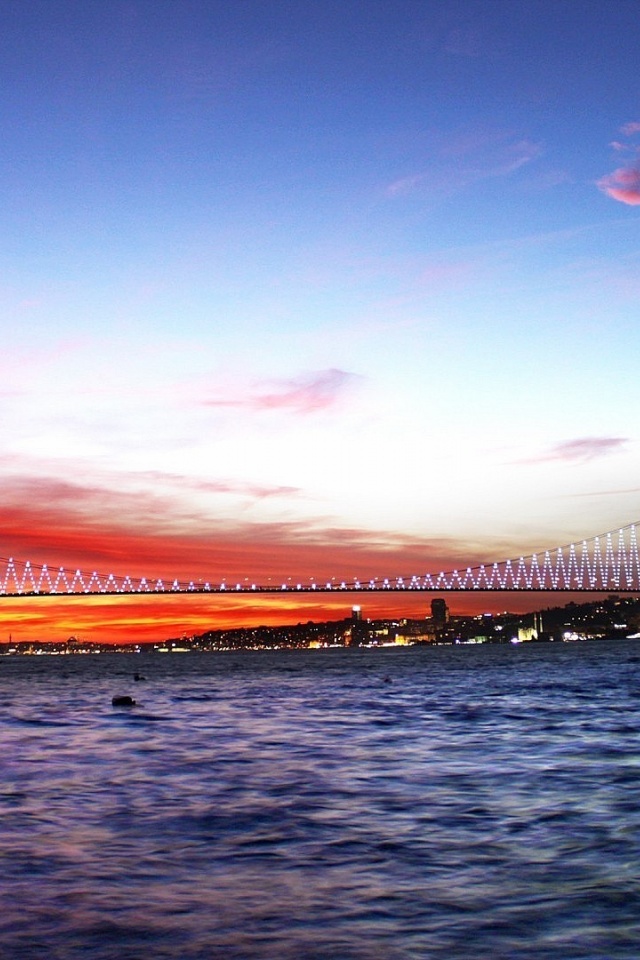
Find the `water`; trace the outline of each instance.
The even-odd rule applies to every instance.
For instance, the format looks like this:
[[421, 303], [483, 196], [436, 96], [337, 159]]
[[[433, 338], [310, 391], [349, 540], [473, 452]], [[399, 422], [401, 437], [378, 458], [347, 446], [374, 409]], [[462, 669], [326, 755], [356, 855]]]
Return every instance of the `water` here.
[[[3, 658], [0, 662], [0, 957], [4, 960], [330, 960], [483, 960], [620, 960], [640, 957], [640, 648], [631, 641], [587, 644], [181, 655]], [[115, 694], [133, 695], [139, 704], [130, 710], [112, 707]], [[148, 678], [135, 684], [136, 670]]]

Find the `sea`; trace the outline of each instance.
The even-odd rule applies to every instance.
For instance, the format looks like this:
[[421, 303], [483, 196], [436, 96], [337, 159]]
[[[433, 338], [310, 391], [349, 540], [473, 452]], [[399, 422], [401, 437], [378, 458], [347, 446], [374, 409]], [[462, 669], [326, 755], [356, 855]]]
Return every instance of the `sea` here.
[[[0, 957], [4, 960], [489, 960], [638, 960], [640, 952], [640, 642], [620, 640], [574, 643], [164, 654], [0, 657]], [[136, 700], [131, 708], [112, 705], [118, 695]]]

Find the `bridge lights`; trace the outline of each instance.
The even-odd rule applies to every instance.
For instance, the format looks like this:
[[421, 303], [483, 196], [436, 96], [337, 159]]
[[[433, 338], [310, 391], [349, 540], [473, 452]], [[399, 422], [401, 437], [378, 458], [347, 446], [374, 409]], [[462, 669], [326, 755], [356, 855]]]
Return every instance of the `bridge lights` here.
[[[633, 590], [640, 581], [640, 560], [635, 524], [620, 530], [589, 539], [516, 559], [430, 574], [362, 581], [359, 577], [346, 581], [333, 577], [323, 584], [311, 577], [304, 583], [296, 583], [289, 576], [279, 589], [304, 591], [335, 590], [439, 590], [573, 590], [578, 591]], [[234, 587], [223, 578], [218, 587], [202, 580], [196, 582], [152, 580], [92, 572], [85, 574], [79, 569], [66, 573], [65, 567], [49, 568], [45, 565], [34, 565], [29, 561], [18, 564], [11, 558], [3, 561], [4, 570], [0, 580], [0, 595], [52, 595], [131, 594], [197, 591], [202, 592], [223, 592]], [[273, 589], [272, 578], [265, 587], [246, 578], [235, 586], [238, 592]]]

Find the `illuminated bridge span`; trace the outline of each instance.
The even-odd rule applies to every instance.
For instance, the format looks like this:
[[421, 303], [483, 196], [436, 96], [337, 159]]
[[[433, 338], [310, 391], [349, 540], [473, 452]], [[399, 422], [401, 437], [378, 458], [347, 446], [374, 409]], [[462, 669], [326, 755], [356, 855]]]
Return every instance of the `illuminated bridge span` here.
[[309, 593], [412, 591], [436, 592], [459, 591], [640, 592], [640, 565], [635, 523], [621, 529], [543, 552], [508, 560], [436, 573], [365, 580], [291, 581], [268, 585], [248, 582], [214, 582], [143, 578], [67, 570], [8, 559], [0, 559], [0, 597], [83, 595], [87, 596], [116, 595], [167, 594]]

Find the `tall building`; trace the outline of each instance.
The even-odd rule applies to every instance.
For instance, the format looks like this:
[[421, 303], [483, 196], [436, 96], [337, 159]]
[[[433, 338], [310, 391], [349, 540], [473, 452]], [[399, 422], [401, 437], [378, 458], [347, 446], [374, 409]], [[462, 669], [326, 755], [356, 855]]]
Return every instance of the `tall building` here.
[[445, 600], [441, 598], [436, 598], [431, 601], [431, 616], [434, 628], [437, 630], [444, 630], [449, 620], [449, 610]]
[[368, 622], [362, 619], [362, 611], [360, 606], [357, 605], [352, 608], [351, 627], [351, 645], [357, 646], [368, 643], [370, 638], [370, 627]]

